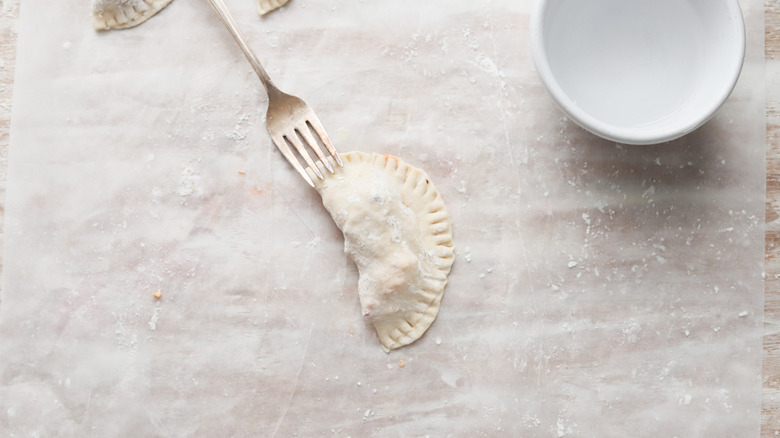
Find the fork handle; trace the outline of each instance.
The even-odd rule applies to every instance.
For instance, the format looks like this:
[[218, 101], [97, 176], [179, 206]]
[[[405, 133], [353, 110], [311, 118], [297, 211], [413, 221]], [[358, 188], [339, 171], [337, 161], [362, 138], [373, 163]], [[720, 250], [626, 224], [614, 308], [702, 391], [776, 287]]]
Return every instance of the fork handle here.
[[272, 81], [254, 53], [249, 46], [246, 40], [226, 6], [223, 0], [208, 0], [220, 17], [222, 21], [228, 29], [234, 39], [238, 44], [264, 86], [268, 94], [279, 91]]

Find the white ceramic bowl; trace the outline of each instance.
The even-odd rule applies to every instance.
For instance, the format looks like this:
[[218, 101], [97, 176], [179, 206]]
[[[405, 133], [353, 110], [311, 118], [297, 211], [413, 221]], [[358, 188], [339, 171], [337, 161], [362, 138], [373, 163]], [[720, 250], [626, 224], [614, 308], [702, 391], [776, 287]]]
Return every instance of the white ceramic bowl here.
[[665, 142], [687, 134], [705, 123], [727, 99], [739, 77], [745, 53], [745, 28], [738, 0], [538, 0], [532, 15], [531, 26], [532, 49], [539, 76], [561, 109], [576, 123], [597, 135], [620, 143], [649, 144]]

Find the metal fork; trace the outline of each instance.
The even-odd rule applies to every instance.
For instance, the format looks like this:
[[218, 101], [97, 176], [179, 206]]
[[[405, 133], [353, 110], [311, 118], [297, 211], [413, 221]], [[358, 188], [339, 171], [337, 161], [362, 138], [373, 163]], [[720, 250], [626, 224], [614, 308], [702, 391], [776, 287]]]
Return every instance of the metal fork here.
[[311, 108], [300, 98], [282, 92], [275, 86], [255, 55], [248, 45], [243, 35], [222, 0], [209, 0], [252, 66], [265, 88], [268, 96], [268, 104], [266, 116], [266, 124], [273, 141], [286, 159], [305, 180], [310, 186], [314, 187], [314, 183], [296, 157], [290, 146], [294, 148], [303, 159], [307, 165], [321, 180], [324, 176], [308, 152], [306, 146], [313, 150], [320, 162], [329, 172], [334, 173], [334, 169], [318, 144], [317, 137], [340, 167], [344, 165], [321, 123]]

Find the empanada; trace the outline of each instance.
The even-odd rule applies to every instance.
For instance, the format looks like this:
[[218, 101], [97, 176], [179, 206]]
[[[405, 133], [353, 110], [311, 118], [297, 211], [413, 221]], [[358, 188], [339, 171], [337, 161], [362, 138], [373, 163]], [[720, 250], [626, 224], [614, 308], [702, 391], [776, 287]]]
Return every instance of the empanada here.
[[312, 176], [324, 205], [344, 234], [346, 255], [356, 264], [359, 274], [358, 291], [363, 314], [374, 326], [383, 348], [387, 351], [409, 344], [421, 337], [437, 316], [446, 283], [454, 258], [454, 250], [450, 220], [441, 197], [426, 173], [392, 156], [357, 152], [341, 154], [344, 164], [343, 168], [333, 165], [337, 170], [335, 175], [326, 174], [324, 182]]
[[94, 0], [93, 5], [93, 25], [96, 30], [100, 30], [121, 29], [133, 27], [147, 20], [169, 4], [173, 0]]
[[[122, 29], [136, 26], [145, 21], [169, 4], [173, 0], [94, 0], [93, 5], [93, 25], [96, 30]], [[264, 15], [286, 4], [290, 0], [258, 0], [258, 11], [260, 15]]]
[[260, 15], [264, 15], [286, 4], [290, 0], [258, 0], [258, 11]]

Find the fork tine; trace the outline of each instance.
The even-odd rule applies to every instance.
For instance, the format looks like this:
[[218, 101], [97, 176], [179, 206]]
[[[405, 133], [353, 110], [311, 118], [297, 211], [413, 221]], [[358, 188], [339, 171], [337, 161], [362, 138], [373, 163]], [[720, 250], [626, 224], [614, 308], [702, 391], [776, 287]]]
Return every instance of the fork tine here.
[[323, 126], [319, 120], [313, 112], [312, 112], [308, 122], [312, 128], [317, 134], [322, 142], [338, 164], [343, 168], [343, 164], [339, 155], [335, 148], [331, 142]]
[[[332, 167], [315, 138], [315, 133], [338, 164], [344, 166], [318, 118], [302, 99], [282, 92], [275, 86], [251, 49], [222, 0], [209, 0], [234, 39], [238, 44], [266, 89], [268, 100], [266, 115], [266, 126], [274, 142], [285, 158], [310, 186], [315, 187], [311, 177], [307, 173], [290, 147], [293, 146], [311, 169], [320, 179], [324, 180], [322, 173], [306, 150], [306, 143], [313, 149], [319, 159], [330, 173], [335, 173]], [[302, 129], [294, 129], [296, 125], [305, 127]], [[286, 137], [283, 132], [291, 132]]]
[[297, 151], [307, 164], [318, 177], [322, 180], [324, 180], [324, 177], [306, 150], [304, 145], [296, 134], [297, 130], [293, 130], [291, 134], [283, 136]]
[[272, 134], [272, 138], [277, 147], [285, 158], [304, 179], [311, 187], [315, 187], [314, 183], [299, 162], [290, 148], [283, 136], [273, 135]]
[[326, 169], [332, 174], [334, 173], [334, 170], [328, 159], [325, 156], [323, 152], [318, 143], [312, 134], [308, 124], [305, 126], [296, 130], [315, 153]]

